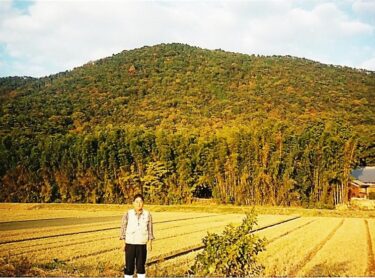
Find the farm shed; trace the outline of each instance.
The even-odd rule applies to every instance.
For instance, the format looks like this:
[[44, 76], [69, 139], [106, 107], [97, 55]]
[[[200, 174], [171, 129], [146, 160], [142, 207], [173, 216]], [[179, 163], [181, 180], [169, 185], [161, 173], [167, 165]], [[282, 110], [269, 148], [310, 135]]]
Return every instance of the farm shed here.
[[349, 190], [351, 196], [349, 197], [356, 197], [368, 199], [369, 198], [374, 198], [375, 200], [375, 166], [371, 166], [373, 167], [362, 167], [355, 169], [351, 172], [352, 180], [350, 183]]

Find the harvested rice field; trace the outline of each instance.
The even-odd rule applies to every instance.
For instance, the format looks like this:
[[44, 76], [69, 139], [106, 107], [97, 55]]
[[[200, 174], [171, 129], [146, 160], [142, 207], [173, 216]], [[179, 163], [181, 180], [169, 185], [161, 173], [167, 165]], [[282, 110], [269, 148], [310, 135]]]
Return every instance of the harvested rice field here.
[[[121, 219], [128, 206], [119, 206], [102, 209], [87, 205], [87, 209], [82, 205], [78, 207], [52, 204], [50, 208], [19, 204], [0, 204], [0, 276], [8, 276], [12, 273], [22, 277], [22, 270], [28, 269], [28, 274], [36, 276], [121, 276], [124, 262], [123, 243], [119, 238]], [[290, 214], [279, 215], [267, 214], [258, 214], [258, 224], [254, 231], [258, 236], [267, 239], [266, 250], [260, 254], [259, 260], [265, 267], [264, 276], [375, 276], [374, 252], [375, 242], [375, 219], [364, 217], [321, 217]], [[201, 239], [209, 232], [221, 233], [227, 224], [239, 225], [244, 217], [244, 213], [240, 210], [236, 213], [200, 211], [153, 211], [151, 207], [154, 224], [155, 241], [153, 243], [153, 250], [148, 253], [147, 272], [152, 276], [182, 276], [186, 275], [202, 245]]]

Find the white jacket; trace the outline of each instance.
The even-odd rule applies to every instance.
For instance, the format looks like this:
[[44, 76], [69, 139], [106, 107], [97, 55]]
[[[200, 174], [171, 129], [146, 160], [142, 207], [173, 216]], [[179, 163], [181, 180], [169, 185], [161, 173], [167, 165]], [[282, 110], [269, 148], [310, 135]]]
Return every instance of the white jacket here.
[[127, 244], [146, 244], [148, 240], [148, 227], [149, 219], [150, 215], [148, 211], [143, 209], [143, 210], [138, 220], [137, 214], [134, 209], [132, 209], [128, 211], [128, 221], [126, 229], [126, 235], [125, 240]]

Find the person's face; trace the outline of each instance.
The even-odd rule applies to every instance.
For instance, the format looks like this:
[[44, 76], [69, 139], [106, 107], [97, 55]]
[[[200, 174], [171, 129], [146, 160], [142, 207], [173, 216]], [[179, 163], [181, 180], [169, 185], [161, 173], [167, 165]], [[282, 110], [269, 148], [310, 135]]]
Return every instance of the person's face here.
[[143, 202], [141, 198], [139, 197], [135, 199], [133, 203], [134, 209], [138, 212], [142, 210], [143, 206]]

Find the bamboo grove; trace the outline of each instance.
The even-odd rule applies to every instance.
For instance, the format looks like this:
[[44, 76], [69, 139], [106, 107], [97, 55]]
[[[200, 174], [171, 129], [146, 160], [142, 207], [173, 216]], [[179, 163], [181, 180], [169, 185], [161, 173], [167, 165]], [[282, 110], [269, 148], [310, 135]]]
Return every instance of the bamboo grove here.
[[375, 118], [375, 72], [332, 66], [289, 56], [273, 56], [267, 57], [226, 52], [221, 50], [207, 50], [180, 44], [163, 44], [124, 52], [92, 62], [72, 70], [41, 78], [12, 77], [0, 78], [0, 202], [68, 202], [119, 203], [128, 202], [135, 193], [143, 191], [149, 202], [165, 204], [188, 203], [195, 197], [213, 197], [224, 203], [242, 204], [299, 205], [310, 207], [329, 207], [347, 201], [351, 168], [358, 166], [375, 164], [374, 136]]
[[99, 129], [87, 135], [52, 135], [42, 139], [35, 138], [35, 142], [27, 138], [2, 138], [1, 161], [3, 175], [0, 195], [1, 201], [14, 202], [70, 202], [121, 203], [130, 201], [133, 195], [138, 192], [143, 192], [151, 203], [169, 204], [190, 202], [193, 197], [214, 197], [225, 203], [246, 204], [297, 205], [327, 207], [346, 201], [350, 171], [355, 159], [356, 141], [351, 135], [350, 129], [339, 124], [318, 122], [298, 128], [272, 122], [254, 122], [252, 126], [243, 126], [218, 130], [214, 133], [201, 131], [182, 131], [172, 132], [161, 129], [153, 131], [137, 127]]

